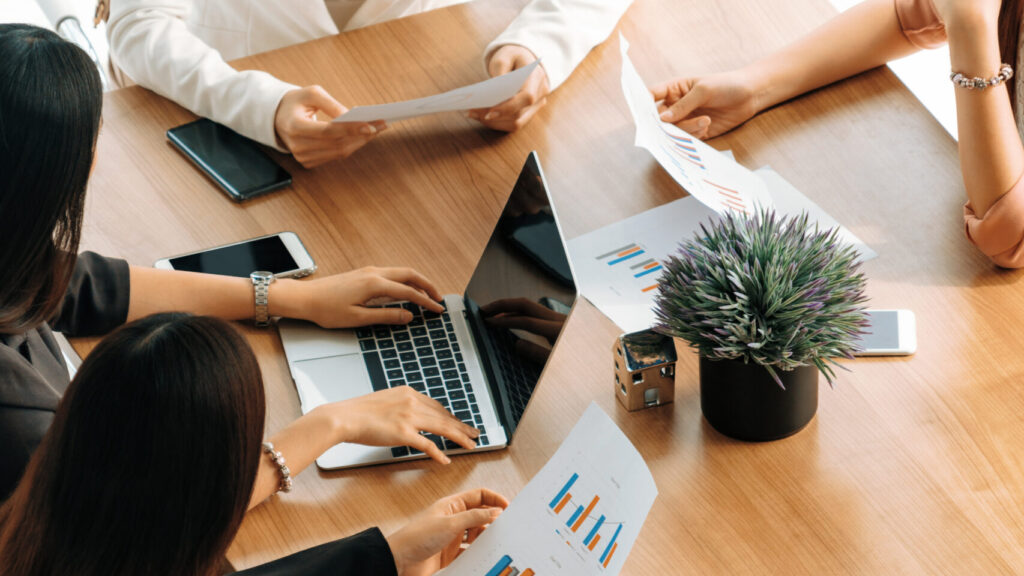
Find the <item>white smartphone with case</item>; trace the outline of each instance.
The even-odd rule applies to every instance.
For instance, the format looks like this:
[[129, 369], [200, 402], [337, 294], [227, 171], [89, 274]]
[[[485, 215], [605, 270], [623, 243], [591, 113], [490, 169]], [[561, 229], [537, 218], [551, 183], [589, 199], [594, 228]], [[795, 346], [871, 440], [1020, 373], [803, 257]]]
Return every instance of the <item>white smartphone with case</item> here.
[[248, 278], [253, 271], [269, 271], [279, 278], [296, 278], [309, 275], [317, 269], [312, 258], [296, 234], [292, 232], [283, 232], [159, 260], [154, 265], [157, 269], [180, 270]]
[[869, 325], [865, 329], [866, 334], [861, 339], [863, 350], [855, 354], [859, 356], [910, 355], [916, 352], [917, 343], [916, 338], [916, 323], [914, 313], [910, 310], [866, 310], [869, 317]]

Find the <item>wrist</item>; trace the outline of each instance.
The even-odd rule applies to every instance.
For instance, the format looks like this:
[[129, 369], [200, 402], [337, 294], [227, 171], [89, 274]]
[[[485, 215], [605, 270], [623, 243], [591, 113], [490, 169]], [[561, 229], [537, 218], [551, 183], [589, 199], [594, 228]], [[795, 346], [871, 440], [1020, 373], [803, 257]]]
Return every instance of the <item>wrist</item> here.
[[331, 446], [343, 443], [349, 443], [352, 437], [349, 425], [349, 419], [344, 417], [343, 411], [339, 408], [344, 405], [343, 401], [334, 403], [324, 404], [317, 407], [308, 414], [313, 417], [319, 422], [318, 428], [324, 432], [325, 437], [330, 438], [330, 442]]
[[272, 283], [269, 290], [268, 301], [269, 314], [273, 317], [308, 319], [305, 314], [308, 308], [306, 283], [293, 279], [280, 279]]
[[745, 86], [750, 96], [750, 100], [754, 108], [754, 114], [759, 113], [765, 109], [792, 97], [781, 93], [777, 87], [784, 85], [773, 78], [771, 65], [756, 63], [734, 71], [738, 82]]

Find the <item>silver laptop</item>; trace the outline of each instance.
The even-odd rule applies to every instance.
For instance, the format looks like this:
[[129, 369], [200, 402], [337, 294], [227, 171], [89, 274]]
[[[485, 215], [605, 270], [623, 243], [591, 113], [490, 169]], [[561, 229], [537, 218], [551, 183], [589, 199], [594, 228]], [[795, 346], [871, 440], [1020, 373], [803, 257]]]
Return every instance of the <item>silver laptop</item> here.
[[[415, 319], [405, 326], [373, 326], [352, 330], [326, 330], [309, 323], [284, 319], [277, 325], [304, 414], [324, 403], [339, 401], [397, 386], [409, 386], [435, 399], [460, 419], [482, 431], [475, 451], [499, 449], [508, 445], [547, 364], [578, 294], [565, 244], [536, 153], [531, 152], [463, 295], [444, 296], [445, 313], [434, 313], [407, 302], [386, 305], [411, 310]], [[316, 462], [321, 468], [332, 469], [427, 457], [421, 452], [407, 447], [373, 447], [342, 443], [325, 452]], [[446, 438], [425, 435], [448, 454], [470, 453]]]

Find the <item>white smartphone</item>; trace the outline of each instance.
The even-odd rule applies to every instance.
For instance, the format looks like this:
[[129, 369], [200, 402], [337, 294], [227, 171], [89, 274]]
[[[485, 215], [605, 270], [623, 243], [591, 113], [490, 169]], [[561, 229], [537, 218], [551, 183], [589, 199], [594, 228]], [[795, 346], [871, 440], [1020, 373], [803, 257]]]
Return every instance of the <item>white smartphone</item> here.
[[269, 271], [279, 278], [295, 278], [307, 276], [316, 270], [316, 266], [312, 258], [296, 234], [292, 232], [283, 232], [159, 260], [153, 265], [158, 269], [179, 270], [248, 278], [253, 271]]
[[866, 310], [869, 317], [869, 326], [864, 329], [866, 333], [862, 338], [863, 350], [855, 354], [859, 356], [908, 355], [915, 353], [917, 344], [916, 339], [916, 323], [914, 313], [910, 310]]

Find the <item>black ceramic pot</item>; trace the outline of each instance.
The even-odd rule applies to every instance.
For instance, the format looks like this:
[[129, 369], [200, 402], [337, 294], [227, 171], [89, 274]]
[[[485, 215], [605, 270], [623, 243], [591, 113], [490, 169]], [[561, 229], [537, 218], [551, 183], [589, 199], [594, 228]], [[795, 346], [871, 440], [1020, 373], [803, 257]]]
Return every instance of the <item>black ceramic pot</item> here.
[[786, 389], [781, 389], [765, 368], [756, 364], [745, 364], [741, 361], [731, 360], [712, 361], [702, 357], [699, 364], [700, 376], [701, 406], [705, 419], [720, 433], [733, 438], [746, 441], [770, 441], [790, 436], [805, 427], [816, 413], [818, 393], [818, 370], [815, 366], [801, 367], [789, 372], [776, 370]]

